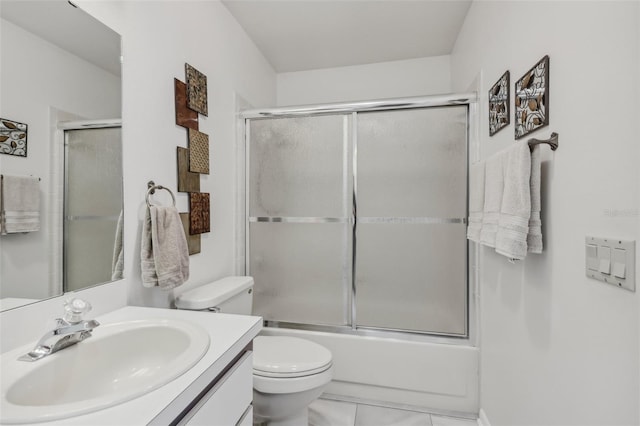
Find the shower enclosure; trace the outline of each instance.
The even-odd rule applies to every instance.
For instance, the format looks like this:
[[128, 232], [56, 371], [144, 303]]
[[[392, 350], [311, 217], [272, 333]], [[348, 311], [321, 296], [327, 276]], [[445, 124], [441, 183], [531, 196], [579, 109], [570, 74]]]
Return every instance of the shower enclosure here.
[[122, 250], [122, 213], [123, 206], [122, 175], [122, 148], [120, 123], [94, 125], [89, 122], [64, 130], [64, 155], [65, 159], [64, 174], [63, 257], [63, 288], [65, 292], [77, 290], [100, 283], [107, 282], [122, 278], [122, 269], [116, 266], [119, 250]]
[[464, 337], [468, 335], [468, 284], [466, 231], [469, 98], [460, 95], [285, 109], [245, 111], [246, 169], [246, 273], [255, 278], [254, 313], [263, 316], [268, 325], [355, 334], [380, 334], [396, 332]]

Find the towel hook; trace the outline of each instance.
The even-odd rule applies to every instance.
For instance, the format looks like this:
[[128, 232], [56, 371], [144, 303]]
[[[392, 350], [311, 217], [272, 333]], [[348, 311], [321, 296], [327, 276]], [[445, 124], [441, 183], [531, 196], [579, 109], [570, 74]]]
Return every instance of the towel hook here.
[[172, 191], [168, 188], [164, 186], [160, 185], [155, 185], [154, 181], [150, 180], [147, 184], [148, 188], [145, 199], [148, 207], [150, 207], [153, 205], [150, 203], [149, 196], [152, 194], [154, 194], [156, 189], [162, 190], [163, 189], [169, 192], [173, 201], [173, 205], [175, 208], [176, 204], [176, 200], [174, 195]]

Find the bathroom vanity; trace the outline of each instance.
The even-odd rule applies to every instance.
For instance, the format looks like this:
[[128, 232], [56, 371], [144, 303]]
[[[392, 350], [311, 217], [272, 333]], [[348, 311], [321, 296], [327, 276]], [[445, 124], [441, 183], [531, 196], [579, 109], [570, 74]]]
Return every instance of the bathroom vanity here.
[[[161, 386], [156, 386], [142, 394], [91, 412], [55, 419], [37, 418], [38, 424], [77, 425], [166, 425], [170, 424], [251, 425], [253, 388], [252, 379], [252, 341], [262, 328], [262, 321], [260, 317], [221, 314], [213, 315], [201, 312], [135, 307], [125, 307], [95, 318], [102, 324], [94, 330], [94, 338], [78, 344], [75, 352], [70, 352], [68, 357], [82, 363], [83, 352], [79, 350], [81, 345], [89, 345], [92, 339], [99, 350], [93, 353], [104, 363], [113, 358], [121, 358], [120, 353], [125, 352], [128, 346], [141, 347], [138, 342], [143, 341], [164, 351], [170, 351], [169, 347], [155, 344], [161, 342], [163, 329], [169, 329], [176, 325], [194, 326], [198, 330], [188, 338], [206, 341], [207, 335], [209, 339], [208, 346], [199, 344], [197, 357], [204, 353], [189, 369]], [[40, 374], [32, 374], [34, 369], [56, 363], [55, 356], [64, 355], [64, 351], [75, 351], [73, 346], [45, 358], [31, 363], [7, 364], [19, 351], [30, 350], [30, 346], [21, 348], [2, 354], [3, 381], [8, 382], [14, 380], [7, 377], [7, 366], [13, 365], [25, 373], [19, 373], [20, 377], [32, 376], [44, 377]], [[74, 378], [75, 372], [72, 365], [61, 368], [67, 377], [56, 377], [62, 388], [75, 381], [81, 387], [86, 385], [93, 392], [91, 381], [94, 374], [90, 369], [81, 374], [82, 366], [78, 367], [80, 378]], [[46, 413], [47, 405], [67, 405], [72, 410], [84, 403], [84, 395], [68, 397], [73, 401], [53, 402], [48, 404], [46, 396], [25, 411], [26, 415], [37, 415], [37, 410]], [[125, 333], [132, 336], [127, 346], [105, 350], [105, 342], [111, 341], [103, 336], [109, 331], [114, 337]], [[105, 378], [105, 373], [96, 372], [96, 381], [113, 382], [113, 389], [108, 390], [115, 398], [123, 396], [118, 387], [119, 377]], [[8, 393], [3, 385], [3, 425], [7, 414], [4, 406]], [[23, 398], [31, 398], [30, 393], [38, 393], [31, 388], [31, 392], [22, 392]], [[137, 329], [134, 334], [127, 330], [128, 324]], [[96, 400], [86, 397], [86, 405]], [[145, 354], [154, 352], [144, 348]], [[168, 363], [167, 374], [172, 370]], [[160, 332], [160, 338], [152, 336]], [[46, 391], [46, 382], [42, 388]]]

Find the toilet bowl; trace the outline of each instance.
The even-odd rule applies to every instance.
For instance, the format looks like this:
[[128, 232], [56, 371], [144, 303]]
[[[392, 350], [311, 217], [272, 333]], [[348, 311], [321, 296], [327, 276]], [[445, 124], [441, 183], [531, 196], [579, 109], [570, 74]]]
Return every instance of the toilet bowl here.
[[[320, 396], [333, 375], [332, 353], [321, 345], [301, 338], [280, 336], [257, 336], [253, 342], [253, 390], [254, 423], [272, 426], [308, 426], [308, 405]], [[252, 306], [253, 277], [228, 277], [221, 280], [195, 288], [176, 297], [176, 306], [180, 309], [196, 310], [250, 315]]]
[[307, 340], [293, 337], [277, 336], [258, 336], [254, 341], [253, 381], [254, 385], [254, 422], [275, 426], [308, 426], [308, 405], [320, 396], [326, 386], [332, 379], [333, 369], [331, 352], [322, 346]]

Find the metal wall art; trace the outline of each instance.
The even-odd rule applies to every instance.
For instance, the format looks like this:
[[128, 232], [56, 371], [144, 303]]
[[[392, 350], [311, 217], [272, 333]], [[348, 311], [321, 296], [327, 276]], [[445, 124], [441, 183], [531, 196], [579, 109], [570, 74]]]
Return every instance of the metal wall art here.
[[210, 193], [189, 193], [190, 203], [190, 223], [189, 234], [192, 235], [210, 232]]
[[187, 87], [185, 83], [177, 79], [174, 79], [175, 103], [176, 124], [183, 127], [198, 130], [199, 126], [198, 119], [198, 113], [188, 108], [187, 101]]
[[190, 158], [189, 163], [189, 170], [192, 172], [204, 174], [209, 174], [209, 136], [206, 134], [192, 129], [188, 129], [188, 137]]
[[189, 213], [180, 213], [187, 238], [190, 255], [200, 253], [201, 247], [201, 233], [210, 232], [210, 194], [200, 192], [200, 174], [209, 174], [209, 136], [199, 131], [199, 113], [208, 116], [207, 83], [207, 76], [185, 62], [186, 83], [174, 78], [175, 123], [187, 129], [187, 136], [188, 148], [177, 147], [178, 192], [189, 192]]
[[189, 108], [202, 114], [208, 117], [207, 86], [207, 77], [202, 73], [190, 65], [185, 63], [187, 91], [187, 104]]
[[191, 220], [190, 213], [186, 212], [187, 213], [179, 213], [180, 217], [187, 240], [189, 255], [197, 254], [201, 252], [201, 241], [200, 234], [190, 235], [190, 222]]
[[177, 147], [177, 161], [178, 191], [181, 192], [200, 192], [200, 174], [198, 173], [190, 172], [189, 167], [190, 156], [189, 149], [180, 147]]
[[515, 83], [515, 138], [518, 139], [536, 130], [549, 124], [549, 56], [545, 56]]
[[0, 118], [0, 153], [5, 154], [26, 157], [27, 155], [27, 124], [21, 123], [6, 119]]
[[506, 71], [489, 91], [489, 132], [491, 137], [500, 130], [507, 126], [510, 122], [510, 75], [509, 71]]

